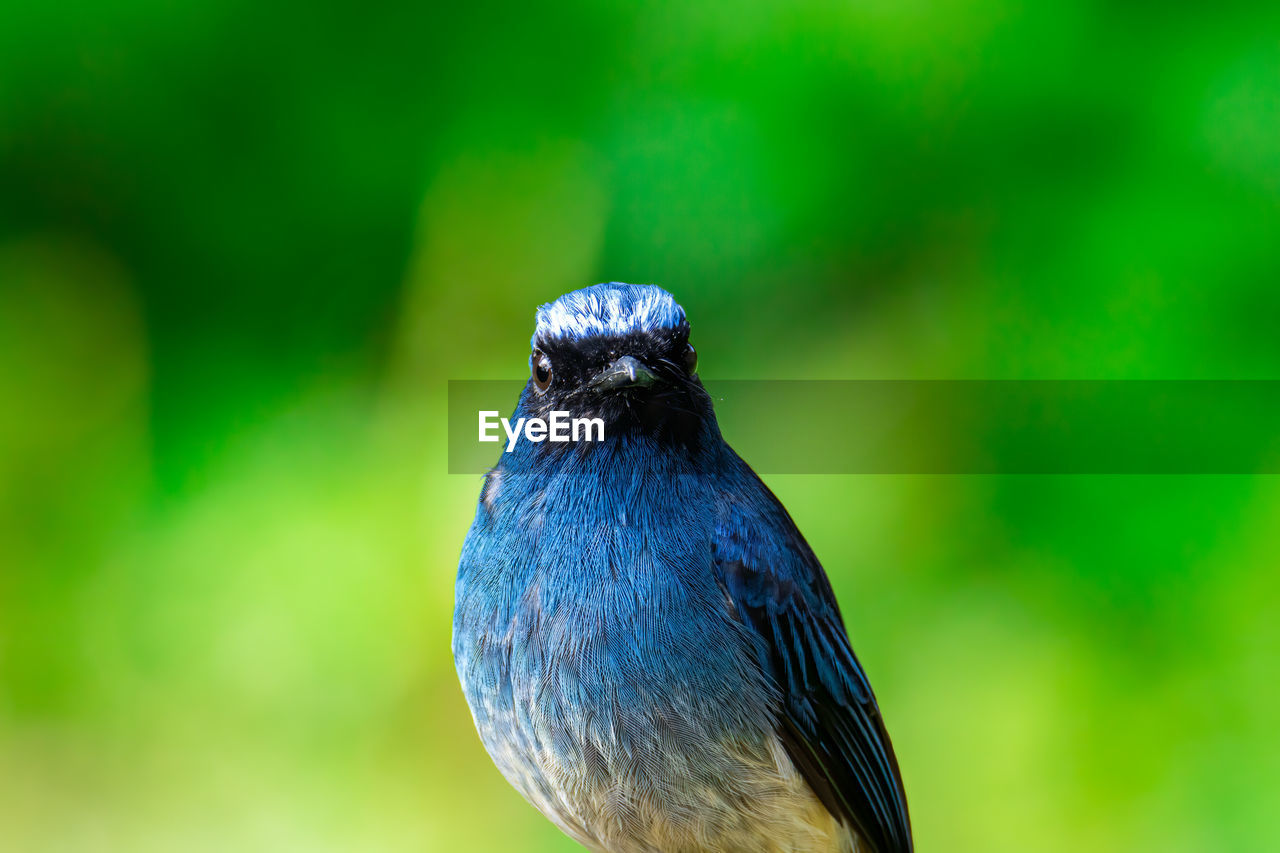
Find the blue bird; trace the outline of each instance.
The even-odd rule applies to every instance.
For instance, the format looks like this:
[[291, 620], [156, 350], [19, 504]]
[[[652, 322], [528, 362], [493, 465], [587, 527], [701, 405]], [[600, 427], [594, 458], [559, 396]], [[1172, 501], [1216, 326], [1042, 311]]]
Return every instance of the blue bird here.
[[703, 853], [707, 851], [897, 853], [914, 850], [906, 802], [897, 762], [873, 692], [853, 651], [825, 571], [779, 501], [721, 437], [710, 398], [699, 380], [685, 312], [659, 287], [609, 283], [571, 292], [538, 310], [528, 382], [515, 409], [518, 417], [548, 419], [553, 410], [604, 420], [602, 442], [519, 441], [487, 475], [459, 565], [453, 633], [455, 664], [481, 740], [502, 774], [530, 803], [586, 848], [603, 853]]

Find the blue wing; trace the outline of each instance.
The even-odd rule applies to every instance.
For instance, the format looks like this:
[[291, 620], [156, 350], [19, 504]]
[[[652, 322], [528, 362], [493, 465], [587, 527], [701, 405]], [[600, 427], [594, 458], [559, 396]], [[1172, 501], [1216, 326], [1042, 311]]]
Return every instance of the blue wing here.
[[729, 473], [719, 494], [715, 554], [720, 579], [741, 620], [756, 635], [759, 664], [782, 692], [782, 711], [776, 729], [794, 763], [829, 810], [852, 825], [876, 853], [910, 853], [913, 849], [907, 806], [897, 762], [876, 701], [866, 677], [852, 649], [829, 582], [821, 566], [780, 502], [739, 457], [727, 448]]

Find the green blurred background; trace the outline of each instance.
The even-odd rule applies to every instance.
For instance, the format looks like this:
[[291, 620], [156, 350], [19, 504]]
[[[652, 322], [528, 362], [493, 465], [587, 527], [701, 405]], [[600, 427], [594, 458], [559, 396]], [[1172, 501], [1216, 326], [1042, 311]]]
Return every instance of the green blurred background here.
[[[453, 573], [480, 479], [446, 474], [445, 381], [523, 375], [534, 306], [576, 286], [609, 279], [663, 283], [686, 305], [708, 378], [1280, 378], [1280, 41], [1274, 4], [1220, 2], [1205, 10], [1090, 3], [559, 3], [299, 5], [94, 0], [52, 5], [5, 3], [0, 13], [0, 849], [16, 851], [565, 851], [577, 849], [507, 787], [478, 745], [449, 654]], [[1280, 481], [1273, 477], [773, 477], [768, 478], [826, 564], [898, 745], [921, 851], [1280, 850], [1280, 544]]]

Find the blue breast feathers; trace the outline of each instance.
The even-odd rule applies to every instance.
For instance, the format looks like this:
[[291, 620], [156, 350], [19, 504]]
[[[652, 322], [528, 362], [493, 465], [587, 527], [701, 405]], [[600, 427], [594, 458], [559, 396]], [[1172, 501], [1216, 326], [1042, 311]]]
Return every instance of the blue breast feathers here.
[[462, 684], [484, 744], [505, 776], [534, 804], [578, 840], [594, 848], [616, 850], [673, 833], [726, 835], [751, 817], [754, 801], [773, 796], [781, 782], [770, 716], [760, 710], [778, 705], [778, 694], [757, 664], [750, 636], [727, 603], [714, 575], [712, 480], [674, 466], [668, 471], [640, 438], [599, 448], [588, 461], [550, 474], [501, 467], [491, 476], [463, 550], [456, 592], [454, 652]]

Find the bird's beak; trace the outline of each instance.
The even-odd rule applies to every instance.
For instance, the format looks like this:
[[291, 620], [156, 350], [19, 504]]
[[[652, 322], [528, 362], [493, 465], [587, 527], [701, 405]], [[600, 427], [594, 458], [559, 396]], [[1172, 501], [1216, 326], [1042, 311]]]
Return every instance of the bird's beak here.
[[635, 358], [630, 356], [622, 356], [614, 361], [604, 370], [589, 381], [586, 387], [601, 391], [628, 387], [649, 386], [657, 380], [656, 375]]

